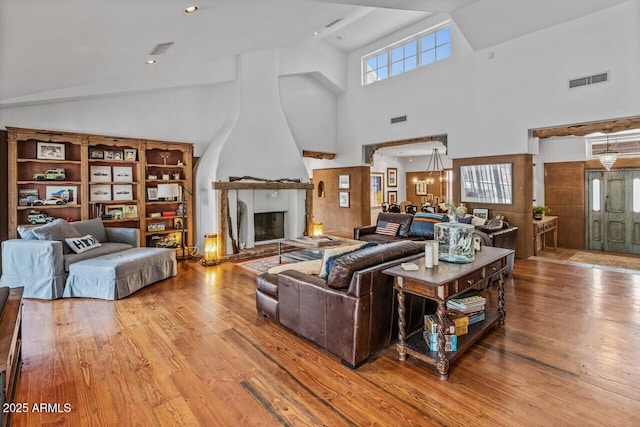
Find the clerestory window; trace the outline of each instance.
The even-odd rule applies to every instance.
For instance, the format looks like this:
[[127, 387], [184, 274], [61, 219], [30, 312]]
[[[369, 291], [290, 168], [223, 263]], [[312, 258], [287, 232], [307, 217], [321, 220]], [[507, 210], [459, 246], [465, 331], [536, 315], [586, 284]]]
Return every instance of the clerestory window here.
[[364, 57], [362, 61], [363, 79], [362, 84], [365, 85], [386, 79], [391, 76], [395, 76], [406, 72], [450, 57], [451, 51], [450, 26], [445, 26], [435, 30], [429, 30], [388, 46]]

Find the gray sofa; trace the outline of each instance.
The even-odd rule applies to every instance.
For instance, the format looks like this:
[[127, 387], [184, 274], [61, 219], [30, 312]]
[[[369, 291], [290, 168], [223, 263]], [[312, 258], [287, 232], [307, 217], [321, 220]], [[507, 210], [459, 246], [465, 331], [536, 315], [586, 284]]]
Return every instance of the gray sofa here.
[[[62, 298], [70, 265], [77, 262], [138, 247], [140, 238], [138, 229], [130, 228], [105, 227], [100, 219], [89, 220], [68, 223], [79, 236], [90, 234], [100, 242], [101, 246], [82, 253], [73, 253], [65, 249], [62, 236], [51, 234], [51, 240], [42, 240], [33, 234], [34, 227], [19, 227], [20, 239], [14, 239], [2, 242], [2, 275], [0, 279], [0, 285], [12, 287], [24, 286], [24, 297], [46, 299]], [[57, 223], [62, 225], [68, 229], [67, 225]]]

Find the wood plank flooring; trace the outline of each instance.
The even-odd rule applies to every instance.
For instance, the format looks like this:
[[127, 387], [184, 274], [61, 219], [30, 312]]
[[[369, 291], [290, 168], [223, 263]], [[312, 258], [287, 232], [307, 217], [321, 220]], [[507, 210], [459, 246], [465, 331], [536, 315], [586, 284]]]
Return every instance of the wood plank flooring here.
[[[24, 364], [15, 402], [28, 403], [29, 412], [13, 414], [13, 426], [59, 425], [76, 426], [321, 426], [379, 425], [428, 426], [567, 426], [640, 426], [640, 276], [532, 260], [517, 260], [513, 276], [506, 281], [506, 324], [493, 330], [453, 364], [448, 381], [440, 381], [432, 368], [411, 358], [400, 364], [392, 347], [355, 371], [345, 368], [336, 357], [255, 313], [255, 276], [231, 263], [206, 268], [191, 262], [180, 263], [178, 277], [150, 286], [126, 299], [114, 302], [86, 299], [47, 301], [25, 300], [23, 338]], [[70, 404], [70, 412], [34, 412], [31, 406], [42, 403]], [[495, 303], [495, 288], [489, 294]]]

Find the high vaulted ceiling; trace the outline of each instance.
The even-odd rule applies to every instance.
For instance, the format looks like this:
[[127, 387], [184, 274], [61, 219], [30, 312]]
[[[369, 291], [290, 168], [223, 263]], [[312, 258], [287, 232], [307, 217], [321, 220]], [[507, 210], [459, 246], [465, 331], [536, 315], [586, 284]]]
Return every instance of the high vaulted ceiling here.
[[[92, 86], [103, 88], [102, 93], [121, 93], [138, 89], [137, 82], [154, 80], [154, 88], [147, 84], [145, 90], [210, 82], [220, 61], [249, 51], [290, 46], [305, 40], [322, 40], [347, 53], [435, 13], [449, 13], [473, 49], [481, 49], [621, 3], [627, 0], [296, 0], [57, 0], [1, 0], [0, 5], [0, 108], [40, 102], [52, 102], [69, 96], [69, 89]], [[167, 42], [175, 42], [165, 54], [156, 57], [158, 63], [151, 66], [145, 64], [155, 45]], [[200, 10], [192, 15], [184, 13], [184, 8], [196, 3]], [[338, 19], [343, 19], [329, 28], [325, 27]]]

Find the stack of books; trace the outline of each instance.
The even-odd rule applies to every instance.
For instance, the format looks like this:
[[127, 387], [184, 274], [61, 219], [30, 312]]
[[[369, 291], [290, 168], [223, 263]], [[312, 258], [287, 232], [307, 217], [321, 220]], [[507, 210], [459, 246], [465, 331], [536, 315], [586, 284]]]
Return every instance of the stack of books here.
[[[438, 344], [438, 320], [436, 314], [424, 315], [424, 323], [425, 321], [423, 336], [424, 340], [431, 351], [437, 351], [439, 347]], [[457, 342], [456, 327], [453, 321], [446, 317], [445, 318], [445, 351], [457, 351]]]
[[467, 316], [469, 325], [485, 320], [485, 313], [484, 311], [486, 303], [486, 298], [477, 295], [460, 298], [452, 299], [446, 302], [447, 308], [457, 311]]

